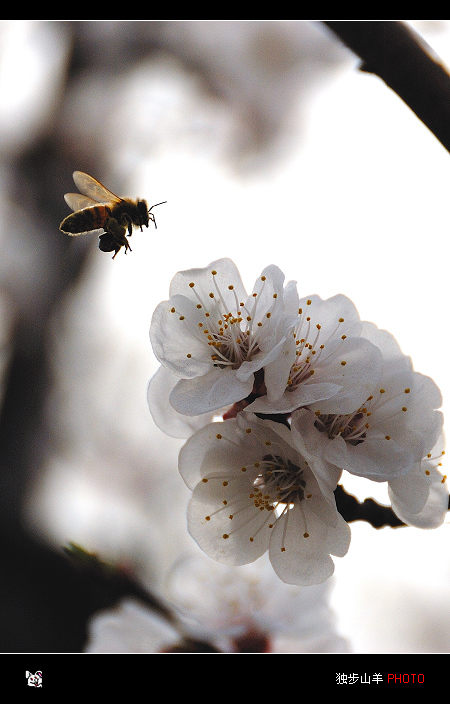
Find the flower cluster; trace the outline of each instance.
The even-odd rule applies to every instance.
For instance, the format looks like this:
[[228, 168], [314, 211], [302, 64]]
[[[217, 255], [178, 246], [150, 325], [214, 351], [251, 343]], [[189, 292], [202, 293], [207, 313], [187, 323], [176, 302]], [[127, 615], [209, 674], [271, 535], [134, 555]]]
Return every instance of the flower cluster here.
[[156, 423], [167, 434], [187, 439], [179, 454], [179, 471], [193, 495], [188, 508], [188, 530], [206, 554], [218, 561], [235, 566], [252, 562], [268, 550], [273, 569], [284, 582], [305, 586], [325, 582], [334, 570], [333, 556], [345, 556], [350, 542], [350, 529], [336, 508], [334, 493], [343, 471], [379, 482], [387, 482], [393, 510], [407, 524], [420, 527], [436, 527], [443, 522], [449, 498], [444, 478], [438, 470], [443, 449], [441, 394], [433, 380], [416, 371], [391, 334], [361, 319], [352, 301], [340, 294], [325, 300], [316, 295], [300, 298], [295, 281], [285, 283], [283, 273], [274, 265], [266, 267], [248, 295], [232, 260], [220, 259], [204, 268], [178, 272], [172, 280], [169, 299], [159, 304], [153, 315], [150, 333], [153, 350], [161, 366], [149, 384], [149, 406]]

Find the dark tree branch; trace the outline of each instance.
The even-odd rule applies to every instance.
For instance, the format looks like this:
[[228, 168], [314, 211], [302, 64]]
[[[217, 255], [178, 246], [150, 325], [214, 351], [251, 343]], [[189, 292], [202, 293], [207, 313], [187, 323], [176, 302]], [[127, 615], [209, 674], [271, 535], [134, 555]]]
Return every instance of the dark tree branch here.
[[407, 525], [396, 516], [391, 507], [378, 504], [373, 498], [367, 498], [363, 502], [359, 502], [353, 495], [347, 493], [342, 485], [338, 485], [335, 491], [336, 505], [339, 512], [348, 523], [360, 520], [368, 522], [376, 529], [388, 526], [393, 527], [399, 527]]
[[433, 57], [425, 42], [402, 22], [393, 20], [377, 21], [338, 20], [321, 22], [331, 30], [363, 61], [359, 69], [377, 75], [400, 97], [429, 129], [448, 151], [450, 151], [450, 76], [437, 57]]

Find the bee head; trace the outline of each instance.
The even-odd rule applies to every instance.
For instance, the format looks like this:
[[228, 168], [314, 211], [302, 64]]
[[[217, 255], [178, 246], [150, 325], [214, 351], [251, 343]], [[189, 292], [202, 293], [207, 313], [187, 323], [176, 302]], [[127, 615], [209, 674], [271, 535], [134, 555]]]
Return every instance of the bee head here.
[[147, 228], [149, 224], [149, 212], [147, 204], [145, 200], [140, 200], [137, 204], [138, 214], [139, 212], [140, 226], [142, 232], [142, 227], [144, 224]]

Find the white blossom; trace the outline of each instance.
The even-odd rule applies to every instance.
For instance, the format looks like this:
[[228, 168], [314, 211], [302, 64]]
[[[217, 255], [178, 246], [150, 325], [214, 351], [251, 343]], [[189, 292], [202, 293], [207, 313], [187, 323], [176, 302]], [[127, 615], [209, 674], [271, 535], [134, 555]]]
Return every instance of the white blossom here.
[[[242, 411], [236, 418], [220, 423], [212, 423], [199, 430], [186, 441], [179, 454], [179, 467], [181, 475], [193, 493], [188, 508], [188, 529], [203, 551], [217, 561], [232, 565], [243, 565], [254, 561], [267, 550], [275, 571], [284, 582], [305, 586], [324, 582], [335, 571], [331, 555], [342, 556], [346, 554], [350, 541], [350, 528], [337, 511], [333, 493], [341, 471], [330, 466], [326, 473], [320, 458], [309, 453], [298, 431]], [[321, 476], [320, 487], [315, 476]]]
[[311, 405], [308, 410], [303, 409], [292, 414], [292, 423], [302, 435], [311, 452], [319, 454], [322, 459], [353, 474], [377, 481], [386, 481], [409, 474], [435, 445], [442, 431], [443, 417], [438, 409], [442, 402], [441, 393], [432, 379], [413, 370], [410, 358], [403, 354], [393, 336], [370, 323], [364, 323], [363, 334], [376, 344], [383, 356], [382, 374], [362, 404], [347, 413], [330, 413], [322, 410], [322, 402]]
[[179, 379], [172, 389], [168, 400], [177, 413], [193, 416], [201, 415], [246, 399], [249, 395], [262, 393], [263, 376], [257, 373], [278, 357], [296, 314], [296, 298], [295, 285], [292, 281], [283, 288], [284, 275], [274, 264], [266, 267], [256, 282], [251, 294], [247, 295], [236, 267], [230, 259], [220, 259], [204, 268], [178, 272], [171, 282], [169, 300], [159, 304], [153, 314], [150, 335], [154, 352], [160, 363]]
[[264, 270], [251, 295], [247, 297], [235, 265], [229, 259], [221, 259], [202, 269], [179, 272], [172, 281], [169, 301], [161, 302], [153, 316], [150, 334], [155, 354], [162, 365], [149, 384], [148, 402], [155, 422], [168, 435], [186, 438], [197, 428], [212, 420], [213, 414], [232, 417], [247, 406], [252, 412], [268, 414], [292, 413], [295, 409], [321, 402], [326, 413], [348, 413], [364, 401], [381, 372], [381, 356], [377, 346], [361, 335], [362, 325], [355, 305], [342, 294], [325, 300], [316, 295], [299, 299], [295, 283], [290, 281], [283, 289], [284, 275], [273, 264]]
[[445, 477], [439, 469], [444, 452], [445, 441], [443, 433], [432, 451], [419, 463], [412, 470], [407, 476], [393, 479], [388, 482], [388, 491], [393, 510], [400, 519], [408, 525], [420, 528], [431, 529], [439, 527], [444, 521], [449, 505], [449, 495]]
[[379, 349], [361, 334], [363, 327], [354, 304], [344, 295], [340, 294], [325, 300], [316, 295], [303, 298], [298, 302], [298, 314], [295, 324], [283, 343], [281, 354], [274, 360], [265, 365], [264, 378], [267, 394], [257, 399], [248, 407], [254, 413], [289, 413], [299, 408], [321, 402], [324, 413], [349, 413], [366, 399], [380, 375], [382, 362]]

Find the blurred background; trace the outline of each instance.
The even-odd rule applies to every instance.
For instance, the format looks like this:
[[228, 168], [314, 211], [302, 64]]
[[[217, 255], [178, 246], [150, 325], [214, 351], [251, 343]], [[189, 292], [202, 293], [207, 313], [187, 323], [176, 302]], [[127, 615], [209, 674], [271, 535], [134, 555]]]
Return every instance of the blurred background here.
[[[5, 20], [0, 22], [0, 390], [0, 523], [1, 527], [0, 652], [82, 652], [89, 617], [114, 599], [92, 589], [61, 551], [71, 541], [105, 559], [122, 564], [143, 584], [156, 589], [179, 552], [192, 547], [183, 516], [189, 493], [177, 472], [177, 455], [182, 442], [165, 437], [154, 425], [146, 404], [147, 383], [158, 367], [147, 336], [154, 307], [168, 296], [170, 280], [178, 270], [204, 266], [221, 256], [233, 258], [248, 289], [265, 266], [273, 262], [298, 283], [299, 295], [343, 293], [353, 300], [362, 317], [393, 333], [417, 370], [434, 378], [448, 400], [448, 264], [450, 155], [396, 95], [373, 75], [358, 72], [358, 59], [316, 20], [232, 21], [87, 21]], [[450, 648], [450, 560], [448, 523], [433, 532], [409, 528], [376, 530], [362, 522], [352, 524], [352, 542], [347, 557], [336, 560], [336, 577], [331, 599], [339, 631], [355, 653], [447, 652]], [[57, 228], [69, 211], [62, 196], [74, 189], [72, 171], [88, 171], [117, 194], [168, 203], [154, 210], [158, 228], [132, 235], [132, 253], [114, 258], [98, 250], [96, 236], [68, 237]], [[450, 22], [446, 20], [408, 20], [445, 62], [450, 65]], [[386, 502], [385, 486], [348, 478], [343, 485], [362, 500], [368, 496]]]

